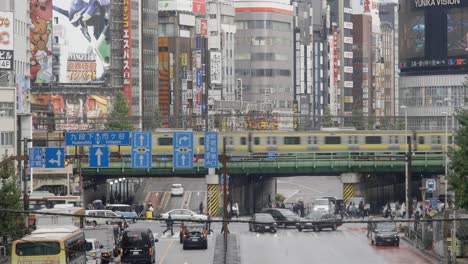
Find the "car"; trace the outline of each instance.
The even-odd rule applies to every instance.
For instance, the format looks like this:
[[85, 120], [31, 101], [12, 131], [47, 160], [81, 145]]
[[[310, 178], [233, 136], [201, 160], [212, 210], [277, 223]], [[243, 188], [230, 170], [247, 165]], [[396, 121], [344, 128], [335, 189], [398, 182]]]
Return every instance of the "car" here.
[[328, 199], [330, 203], [332, 203], [334, 206], [335, 212], [333, 213], [338, 214], [339, 214], [340, 207], [343, 206], [344, 206], [344, 201], [343, 199], [339, 199], [335, 197], [329, 196], [331, 197], [321, 197], [324, 199]]
[[202, 224], [186, 224], [185, 226], [184, 224], [183, 235], [183, 248], [184, 250], [189, 248], [196, 247], [204, 249], [207, 249], [208, 247], [207, 233], [206, 226]]
[[171, 189], [171, 196], [183, 196], [184, 190], [184, 189], [181, 184], [172, 184]]
[[[86, 220], [86, 224], [89, 225], [95, 226], [100, 225], [106, 225], [117, 224], [120, 226], [124, 227], [128, 225], [127, 221], [125, 219], [114, 212], [110, 210], [86, 210], [85, 212]], [[97, 216], [98, 217], [93, 217], [93, 216]]]
[[300, 231], [307, 229], [312, 229], [317, 232], [325, 228], [329, 228], [335, 231], [338, 227], [342, 225], [342, 220], [336, 217], [333, 213], [317, 212], [312, 212], [302, 219], [296, 224], [296, 228]]
[[132, 228], [134, 227], [124, 230], [121, 243], [121, 263], [155, 263], [156, 259], [156, 252], [155, 244], [159, 240], [154, 238], [152, 231], [148, 228]]
[[101, 254], [101, 250], [103, 247], [103, 245], [100, 245], [99, 241], [96, 239], [88, 239], [87, 237], [85, 246], [86, 254], [86, 263], [99, 264], [101, 264], [101, 257], [100, 259]]
[[101, 247], [100, 251], [101, 255], [101, 260], [102, 264], [111, 262], [118, 255], [120, 251], [120, 242], [122, 233], [120, 228], [116, 226], [103, 225], [93, 227], [89, 226], [82, 228], [86, 238], [89, 239], [96, 239], [99, 243]]
[[198, 214], [190, 210], [186, 209], [173, 209], [173, 210], [166, 212], [161, 215], [161, 219], [168, 219], [170, 213], [171, 219], [175, 221], [190, 221], [207, 220], [208, 218], [206, 215]]
[[267, 231], [269, 232], [276, 233], [277, 231], [277, 224], [271, 214], [267, 213], [257, 213], [253, 215], [249, 221], [249, 231], [254, 232], [263, 232]]
[[378, 223], [373, 223], [372, 229], [370, 235], [371, 243], [377, 245], [388, 245], [399, 246], [400, 238], [399, 238], [396, 224], [392, 222], [376, 222]]
[[138, 217], [137, 213], [129, 206], [131, 205], [123, 204], [107, 204], [106, 207], [107, 210], [110, 210], [114, 212], [118, 215], [125, 218], [130, 220], [134, 223], [137, 221]]
[[295, 214], [291, 211], [287, 209], [275, 208], [266, 208], [261, 211], [261, 213], [267, 213], [272, 215], [273, 219], [277, 222], [278, 226], [286, 227], [291, 226], [295, 226], [296, 222], [300, 220], [300, 217]]
[[329, 200], [330, 199], [322, 199], [318, 198], [320, 199], [315, 199], [313, 203], [313, 211], [315, 212], [319, 212], [334, 213], [335, 210], [333, 205], [332, 204]]

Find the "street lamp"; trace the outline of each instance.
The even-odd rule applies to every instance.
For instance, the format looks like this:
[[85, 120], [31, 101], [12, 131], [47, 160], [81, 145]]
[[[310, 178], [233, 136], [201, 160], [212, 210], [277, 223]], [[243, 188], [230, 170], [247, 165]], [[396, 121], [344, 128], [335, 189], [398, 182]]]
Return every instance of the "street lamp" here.
[[405, 112], [405, 204], [406, 210], [405, 212], [406, 218], [409, 218], [410, 207], [409, 202], [410, 197], [409, 196], [409, 184], [410, 186], [409, 179], [409, 174], [408, 161], [410, 153], [408, 153], [408, 127], [407, 112], [407, 108], [404, 104], [399, 107]]
[[110, 184], [110, 194], [108, 199], [111, 201], [114, 200], [110, 198], [113, 197], [113, 186], [114, 182], [112, 180], [108, 183]]
[[444, 208], [447, 208], [447, 203], [448, 181], [448, 112], [441, 113], [445, 115], [445, 193], [444, 204]]
[[421, 187], [419, 188], [421, 193], [422, 198], [423, 210], [423, 219], [421, 227], [422, 227], [422, 231], [421, 233], [423, 249], [425, 249], [425, 220], [426, 216], [425, 203], [425, 197], [426, 191], [429, 189], [426, 187]]

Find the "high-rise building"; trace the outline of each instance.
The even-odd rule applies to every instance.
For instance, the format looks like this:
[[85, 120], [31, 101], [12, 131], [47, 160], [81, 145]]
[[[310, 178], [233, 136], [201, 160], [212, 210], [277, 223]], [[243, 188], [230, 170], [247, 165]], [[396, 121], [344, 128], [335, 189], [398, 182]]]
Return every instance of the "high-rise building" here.
[[332, 116], [339, 116], [338, 121], [340, 126], [352, 126], [353, 98], [353, 71], [353, 39], [352, 35], [353, 25], [351, 19], [353, 12], [351, 5], [351, 0], [328, 0], [330, 11], [331, 33], [329, 38], [330, 54], [329, 78], [330, 78], [329, 90], [330, 98], [330, 110]]
[[379, 8], [379, 14], [381, 22], [382, 42], [382, 52], [384, 67], [384, 116], [391, 119], [399, 115], [398, 96], [399, 75], [398, 54], [398, 6], [396, 1], [391, 2], [381, 2]]
[[264, 1], [246, 0], [235, 0], [236, 15], [235, 20], [236, 24], [235, 47], [236, 54], [235, 63], [236, 79], [241, 79], [244, 89], [243, 97], [245, 101], [266, 103], [270, 103], [275, 108], [293, 108], [293, 33], [293, 7], [289, 1], [281, 0]]
[[448, 1], [443, 4], [425, 5], [423, 1], [400, 1], [399, 8], [399, 51], [400, 65], [399, 100], [400, 106], [405, 106], [405, 111], [400, 111], [400, 116], [408, 115], [408, 128], [413, 129], [445, 129], [445, 114], [451, 118], [450, 124], [451, 128], [454, 124], [452, 115], [456, 110], [467, 106], [468, 89], [465, 84], [468, 71], [468, 37], [465, 23], [468, 19], [468, 7], [466, 1]]
[[[124, 87], [127, 85], [131, 86], [131, 114], [138, 122], [139, 127], [144, 130], [148, 130], [155, 128], [154, 119], [157, 111], [163, 111], [162, 109], [158, 109], [159, 99], [158, 89], [159, 85], [158, 62], [158, 34], [159, 30], [158, 17], [158, 2], [151, 0], [123, 0], [125, 9], [125, 2], [130, 6], [130, 13], [124, 11], [124, 20], [126, 15], [130, 16], [129, 24], [124, 23], [124, 33], [123, 37], [124, 43], [124, 56], [128, 46], [131, 47], [131, 53], [124, 57]], [[131, 66], [131, 73], [125, 69]], [[129, 36], [132, 39], [128, 40]]]

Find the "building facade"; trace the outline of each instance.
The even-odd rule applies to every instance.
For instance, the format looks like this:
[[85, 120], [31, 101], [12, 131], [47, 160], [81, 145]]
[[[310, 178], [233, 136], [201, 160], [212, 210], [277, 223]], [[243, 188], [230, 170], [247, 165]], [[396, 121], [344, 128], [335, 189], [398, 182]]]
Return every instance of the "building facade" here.
[[293, 29], [293, 8], [289, 1], [235, 1], [236, 15], [235, 20], [236, 24], [235, 47], [235, 72], [236, 79], [241, 79], [244, 87], [244, 93], [243, 97], [245, 101], [264, 103], [269, 103], [275, 108], [293, 108], [293, 36], [291, 33]]

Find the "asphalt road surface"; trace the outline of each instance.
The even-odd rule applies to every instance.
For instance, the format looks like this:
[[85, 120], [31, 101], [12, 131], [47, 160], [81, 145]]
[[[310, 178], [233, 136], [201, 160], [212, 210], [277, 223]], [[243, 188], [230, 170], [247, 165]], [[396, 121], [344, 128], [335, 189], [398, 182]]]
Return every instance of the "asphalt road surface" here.
[[283, 194], [286, 198], [285, 202], [290, 203], [297, 202], [298, 199], [302, 199], [306, 203], [312, 202], [316, 198], [320, 198], [326, 196], [333, 196], [341, 199], [343, 195], [341, 180], [339, 176], [298, 176], [296, 177], [289, 177], [277, 178], [277, 192]]

